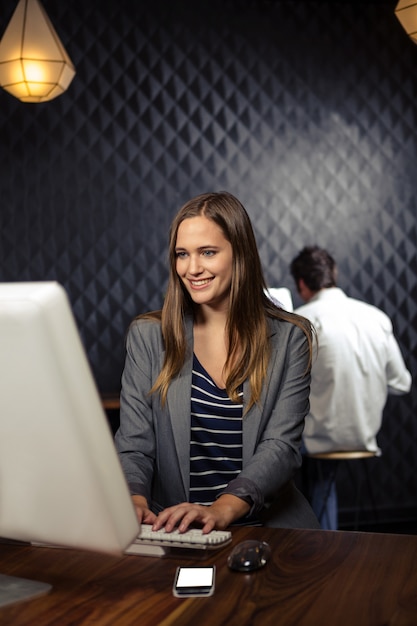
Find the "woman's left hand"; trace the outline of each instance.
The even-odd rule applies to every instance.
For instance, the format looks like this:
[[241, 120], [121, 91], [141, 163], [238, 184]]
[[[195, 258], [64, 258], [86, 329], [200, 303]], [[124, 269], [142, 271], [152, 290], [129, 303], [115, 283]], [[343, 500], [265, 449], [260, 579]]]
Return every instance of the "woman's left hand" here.
[[180, 532], [184, 532], [192, 525], [197, 524], [202, 526], [202, 531], [204, 534], [209, 533], [212, 529], [222, 530], [226, 528], [235, 520], [247, 514], [250, 508], [249, 504], [237, 497], [229, 494], [224, 494], [217, 499], [212, 505], [206, 506], [185, 502], [165, 509], [158, 515], [156, 520], [153, 525], [153, 530], [158, 530], [163, 527], [169, 533], [177, 527]]

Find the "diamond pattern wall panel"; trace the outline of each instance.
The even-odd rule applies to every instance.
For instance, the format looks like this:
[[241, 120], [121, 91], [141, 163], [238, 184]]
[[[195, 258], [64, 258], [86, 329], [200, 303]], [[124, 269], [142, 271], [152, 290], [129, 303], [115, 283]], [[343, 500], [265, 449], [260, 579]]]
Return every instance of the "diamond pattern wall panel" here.
[[[189, 1], [73, 0], [69, 2], [43, 1], [44, 6], [78, 70], [68, 92], [51, 102], [37, 105], [20, 103], [4, 91], [0, 91], [0, 281], [58, 279], [68, 291], [98, 385], [104, 391], [118, 390], [124, 357], [124, 337], [129, 322], [138, 312], [161, 307], [166, 281], [166, 250], [168, 226], [177, 208], [192, 195], [211, 189], [227, 189], [241, 197], [253, 220], [268, 283], [293, 288], [287, 265], [302, 246], [314, 242], [329, 248], [340, 262], [340, 284], [348, 293], [379, 306], [391, 316], [408, 365], [416, 377], [417, 367], [417, 176], [417, 47], [408, 39], [394, 15], [395, 0], [332, 1], [212, 0]], [[380, 441], [384, 454], [372, 471], [379, 506], [395, 511], [417, 509], [417, 396], [415, 386], [409, 397], [389, 399]], [[3, 0], [0, 11], [0, 31], [4, 31], [16, 3], [12, 0]], [[349, 493], [342, 494], [342, 506], [350, 507]]]

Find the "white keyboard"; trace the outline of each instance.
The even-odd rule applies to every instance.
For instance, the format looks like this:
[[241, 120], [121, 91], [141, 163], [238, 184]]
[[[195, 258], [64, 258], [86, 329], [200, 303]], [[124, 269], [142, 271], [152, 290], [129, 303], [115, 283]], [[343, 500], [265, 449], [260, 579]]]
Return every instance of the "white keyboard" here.
[[153, 556], [165, 556], [170, 552], [178, 549], [213, 550], [221, 548], [231, 542], [232, 536], [230, 531], [224, 531], [214, 530], [207, 534], [203, 534], [201, 529], [188, 529], [185, 533], [180, 533], [177, 529], [171, 532], [167, 532], [163, 529], [154, 532], [151, 525], [142, 524], [140, 532], [135, 540], [125, 551], [126, 554]]

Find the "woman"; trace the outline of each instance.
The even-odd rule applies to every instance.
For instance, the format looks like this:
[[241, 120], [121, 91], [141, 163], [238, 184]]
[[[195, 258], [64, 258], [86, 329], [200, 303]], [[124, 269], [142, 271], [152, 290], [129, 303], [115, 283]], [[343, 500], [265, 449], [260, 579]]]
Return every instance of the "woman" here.
[[177, 526], [182, 533], [191, 525], [199, 524], [205, 533], [213, 529], [224, 529], [234, 523], [295, 527], [318, 527], [318, 523], [306, 501], [290, 482], [295, 471], [301, 464], [300, 445], [305, 416], [308, 411], [312, 339], [312, 330], [309, 322], [274, 305], [264, 293], [265, 283], [251, 222], [242, 204], [228, 192], [202, 194], [186, 203], [178, 213], [171, 226], [169, 247], [170, 273], [168, 288], [162, 311], [142, 315], [133, 322], [128, 335], [126, 362], [122, 382], [120, 428], [116, 435], [116, 445], [140, 521], [170, 531]]

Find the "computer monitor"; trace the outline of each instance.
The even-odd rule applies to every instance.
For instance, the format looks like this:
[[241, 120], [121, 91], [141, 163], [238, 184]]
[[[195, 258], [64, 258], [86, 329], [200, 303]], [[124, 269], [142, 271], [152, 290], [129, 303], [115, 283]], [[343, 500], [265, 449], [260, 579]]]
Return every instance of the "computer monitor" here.
[[139, 526], [127, 485], [114, 445], [112, 436], [65, 291], [57, 282], [28, 282], [24, 283], [0, 283], [0, 537], [117, 554], [121, 554], [139, 532]]
[[293, 312], [293, 304], [291, 292], [288, 288], [282, 287], [277, 288], [267, 288], [267, 295], [277, 304], [287, 311]]

